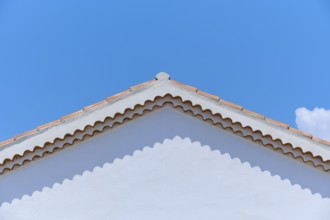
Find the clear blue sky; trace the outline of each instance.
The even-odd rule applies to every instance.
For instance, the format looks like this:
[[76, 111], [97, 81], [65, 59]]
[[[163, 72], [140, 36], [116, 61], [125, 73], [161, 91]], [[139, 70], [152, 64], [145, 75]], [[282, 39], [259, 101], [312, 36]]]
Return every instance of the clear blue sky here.
[[0, 140], [6, 139], [44, 123], [51, 121], [126, 89], [131, 86], [152, 79], [157, 72], [164, 71], [169, 73], [173, 79], [189, 84], [277, 120], [283, 121], [295, 127], [295, 110], [299, 107], [313, 108], [318, 107], [330, 109], [330, 0], [251, 0], [220, 0], [186, 1], [168, 0], [164, 1], [146, 0], [133, 1], [123, 0], [99, 0], [95, 1], [77, 0], [0, 0], [0, 72], [1, 76], [0, 93]]

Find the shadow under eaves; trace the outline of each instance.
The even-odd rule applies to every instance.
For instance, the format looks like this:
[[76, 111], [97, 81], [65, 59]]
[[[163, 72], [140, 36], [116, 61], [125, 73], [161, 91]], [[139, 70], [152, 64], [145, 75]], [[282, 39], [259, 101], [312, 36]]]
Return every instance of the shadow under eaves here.
[[74, 176], [81, 175], [86, 171], [91, 171], [96, 167], [101, 167], [107, 163], [111, 163], [117, 158], [122, 158], [126, 155], [132, 155], [134, 151], [141, 150], [146, 146], [152, 147], [156, 143], [162, 142], [166, 139], [172, 139], [177, 136], [184, 138], [188, 137], [193, 141], [199, 142], [203, 145], [211, 146], [211, 150], [218, 150], [223, 154], [229, 154], [231, 158], [238, 158], [242, 163], [247, 162], [253, 167], [258, 167], [263, 171], [269, 171], [273, 176], [278, 175], [282, 180], [286, 179], [290, 181], [292, 185], [296, 184], [300, 185], [302, 189], [309, 189], [313, 194], [318, 193], [324, 198], [330, 198], [330, 176], [326, 173], [288, 157], [273, 151], [229, 132], [206, 123], [191, 116], [171, 108], [166, 107], [147, 114], [142, 117], [126, 123], [118, 127], [106, 131], [93, 137], [77, 143], [72, 146], [44, 158], [37, 160], [4, 175], [0, 176], [0, 205], [6, 203], [10, 203], [15, 199], [20, 199], [25, 195], [31, 196], [34, 192], [39, 191], [46, 187], [52, 188], [55, 183], [61, 184], [64, 180], [72, 180]]

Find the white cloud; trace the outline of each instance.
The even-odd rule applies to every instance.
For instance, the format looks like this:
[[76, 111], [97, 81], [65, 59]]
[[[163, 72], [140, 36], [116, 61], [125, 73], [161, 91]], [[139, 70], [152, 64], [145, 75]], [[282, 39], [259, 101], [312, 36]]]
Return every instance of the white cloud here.
[[330, 140], [330, 109], [328, 110], [327, 110], [323, 108], [314, 108], [313, 110], [309, 110], [303, 107], [302, 108], [298, 108], [295, 112], [296, 116], [296, 123], [299, 129], [306, 132], [310, 133], [315, 136], [322, 139]]

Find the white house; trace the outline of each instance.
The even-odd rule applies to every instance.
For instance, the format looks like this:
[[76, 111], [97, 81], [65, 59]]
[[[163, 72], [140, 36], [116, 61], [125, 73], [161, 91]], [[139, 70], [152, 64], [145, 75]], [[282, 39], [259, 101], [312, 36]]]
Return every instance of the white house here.
[[104, 220], [108, 219], [179, 220], [259, 219], [284, 220], [288, 219], [315, 220], [330, 220], [330, 143], [253, 112], [187, 85], [174, 81], [165, 73], [159, 73], [154, 80], [132, 87], [128, 90], [55, 121], [14, 137], [0, 144], [0, 220], [76, 220], [91, 219]]

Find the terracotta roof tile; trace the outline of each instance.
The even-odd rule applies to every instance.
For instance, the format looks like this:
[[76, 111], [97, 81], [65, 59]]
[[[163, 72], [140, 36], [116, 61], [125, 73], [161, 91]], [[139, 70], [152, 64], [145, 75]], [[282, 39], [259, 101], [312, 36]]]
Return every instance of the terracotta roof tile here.
[[289, 130], [298, 134], [305, 136], [309, 138], [310, 138], [314, 137], [310, 134], [306, 132], [304, 132], [300, 130], [290, 127], [289, 126]]
[[114, 100], [118, 98], [123, 95], [127, 94], [131, 91], [129, 90], [125, 90], [125, 91], [118, 93], [114, 95], [110, 96], [107, 98], [105, 98], [107, 99], [105, 100], [109, 102]]
[[312, 138], [313, 140], [326, 145], [330, 145], [330, 141], [328, 141], [321, 139], [317, 138], [313, 136]]
[[257, 117], [263, 119], [268, 122], [272, 124], [280, 126], [290, 130], [291, 131], [304, 136], [312, 139], [317, 142], [328, 145], [330, 145], [330, 141], [328, 141], [313, 137], [312, 135], [294, 128], [289, 127], [289, 125], [285, 123], [268, 118], [261, 114], [245, 109], [241, 106], [222, 99], [221, 99], [217, 96], [201, 91], [196, 88], [173, 80], [171, 80], [172, 84], [179, 86], [185, 89], [191, 90], [198, 93], [199, 94], [215, 100], [219, 100], [220, 99], [220, 103], [237, 109], [242, 111], [243, 113]]
[[0, 142], [0, 146], [2, 146], [9, 143], [13, 142], [15, 140], [14, 137], [9, 139], [8, 139], [4, 141]]
[[[170, 80], [172, 84], [191, 91], [196, 92], [201, 95], [214, 100], [219, 101], [219, 103], [241, 110], [243, 113], [264, 119], [268, 122], [288, 129], [291, 131], [304, 136], [312, 139], [317, 142], [327, 145], [330, 145], [330, 142], [317, 138], [313, 137], [312, 135], [294, 128], [289, 127], [289, 125], [272, 119], [266, 118], [262, 115], [258, 113], [250, 111], [246, 109], [243, 109], [243, 107], [227, 101], [219, 98], [219, 97], [199, 90], [195, 87], [188, 85], [172, 80]], [[119, 98], [125, 95], [134, 90], [141, 88], [153, 83], [157, 80], [152, 80], [147, 82], [139, 84], [135, 86], [130, 87], [130, 89], [119, 93], [109, 97], [104, 100], [91, 105], [87, 106], [81, 110], [77, 111], [65, 116], [61, 117], [61, 119], [38, 126], [36, 129], [17, 135], [13, 138], [8, 139], [4, 141], [0, 142], [0, 146], [10, 143], [14, 141], [19, 138], [33, 134], [40, 130], [45, 129], [58, 124], [62, 121], [66, 120], [77, 115], [81, 114], [83, 111], [88, 110], [101, 105], [105, 103], [105, 102], [109, 102]], [[169, 76], [163, 73], [158, 76], [162, 79], [169, 79]]]
[[29, 131], [16, 135], [15, 137], [14, 135], [14, 140], [16, 140], [25, 136], [29, 136], [28, 135], [36, 133], [38, 130], [36, 129], [34, 129]]
[[205, 97], [218, 101], [220, 100], [220, 97], [216, 96], [212, 94], [208, 93], [198, 90], [197, 93]]
[[132, 91], [137, 89], [142, 88], [155, 82], [155, 80], [151, 80], [134, 86], [131, 86], [130, 89]]
[[228, 101], [222, 99], [221, 98], [220, 103], [234, 108], [241, 110], [243, 110], [243, 107], [239, 105], [237, 105]]
[[62, 117], [59, 119], [62, 121], [66, 120], [80, 114], [84, 111], [82, 110], [78, 110], [80, 111], [77, 111]]
[[245, 109], [242, 109], [242, 113], [243, 112], [249, 115], [263, 119], [265, 119], [265, 116], [261, 114]]
[[289, 129], [289, 125], [279, 121], [274, 120], [269, 118], [265, 118], [265, 121], [269, 122], [275, 125], [276, 125]]
[[[12, 138], [8, 139], [4, 141], [0, 142], [0, 146], [2, 146], [6, 144], [8, 144], [22, 137], [31, 135], [39, 131], [53, 126], [59, 124], [63, 121], [80, 114], [84, 111], [89, 110], [93, 108], [101, 105], [105, 103], [113, 100], [117, 98], [130, 92], [130, 90], [126, 90], [124, 91], [109, 97], [106, 99], [88, 106], [84, 107], [83, 110], [80, 110], [72, 113], [68, 115], [64, 116], [57, 120], [38, 126], [37, 128], [17, 135]], [[156, 80], [151, 80], [151, 81], [144, 83], [141, 84], [133, 87], [140, 87], [151, 83], [155, 81]]]
[[101, 105], [107, 102], [107, 100], [103, 100], [101, 101], [85, 107], [84, 106], [83, 110], [86, 111]]
[[199, 90], [197, 88], [192, 86], [181, 83], [173, 80], [171, 80], [171, 84], [172, 82], [173, 84], [184, 88], [192, 91], [196, 92]]
[[59, 124], [61, 121], [60, 120], [56, 120], [56, 121], [49, 122], [49, 123], [38, 126], [37, 129], [38, 131], [52, 126]]

